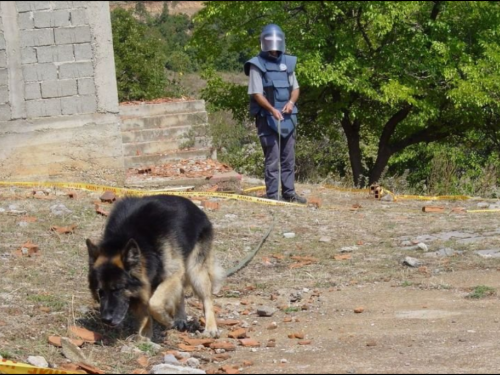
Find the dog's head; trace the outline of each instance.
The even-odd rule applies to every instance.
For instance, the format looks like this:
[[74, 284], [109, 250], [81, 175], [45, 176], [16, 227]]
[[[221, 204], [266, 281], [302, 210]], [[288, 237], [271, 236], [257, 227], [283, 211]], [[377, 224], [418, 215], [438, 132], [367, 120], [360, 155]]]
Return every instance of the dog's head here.
[[137, 290], [141, 288], [140, 278], [135, 277], [142, 273], [142, 258], [140, 249], [137, 243], [132, 238], [127, 244], [117, 255], [111, 256], [107, 255], [107, 252], [95, 245], [91, 240], [87, 239], [86, 241], [89, 257], [89, 272], [88, 277], [90, 290], [95, 300], [100, 303], [100, 308], [101, 318], [103, 322], [112, 326], [117, 326], [123, 321], [127, 313], [130, 303], [131, 298], [136, 297]]

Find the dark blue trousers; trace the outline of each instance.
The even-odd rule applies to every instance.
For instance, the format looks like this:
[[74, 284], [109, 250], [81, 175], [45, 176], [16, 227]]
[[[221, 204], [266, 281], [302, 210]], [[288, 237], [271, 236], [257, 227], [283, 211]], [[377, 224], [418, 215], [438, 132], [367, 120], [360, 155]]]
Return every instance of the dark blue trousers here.
[[295, 189], [294, 185], [295, 177], [295, 147], [296, 133], [295, 131], [286, 138], [281, 137], [281, 151], [279, 147], [278, 134], [271, 129], [264, 123], [262, 123], [262, 118], [258, 118], [257, 125], [260, 141], [265, 157], [265, 180], [267, 197], [271, 199], [278, 199], [279, 163], [281, 160], [281, 174], [282, 196], [291, 196], [295, 194]]

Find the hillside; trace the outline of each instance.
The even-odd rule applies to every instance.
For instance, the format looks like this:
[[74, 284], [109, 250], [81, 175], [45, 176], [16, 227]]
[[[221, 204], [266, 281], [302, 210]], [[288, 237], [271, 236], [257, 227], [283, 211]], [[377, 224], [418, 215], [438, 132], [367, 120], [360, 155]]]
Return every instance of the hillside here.
[[[167, 3], [169, 7], [170, 14], [186, 14], [190, 17], [196, 13], [203, 8], [203, 1], [141, 1], [145, 4], [146, 9], [150, 14], [155, 15], [161, 14], [163, 8], [163, 4]], [[126, 9], [134, 9], [138, 1], [110, 1], [110, 9], [113, 10], [118, 7]]]

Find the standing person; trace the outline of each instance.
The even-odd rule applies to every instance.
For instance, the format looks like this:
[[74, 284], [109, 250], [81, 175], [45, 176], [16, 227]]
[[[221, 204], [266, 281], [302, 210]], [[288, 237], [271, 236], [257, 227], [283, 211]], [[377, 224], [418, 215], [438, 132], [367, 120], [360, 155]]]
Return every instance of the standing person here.
[[280, 27], [274, 24], [269, 24], [264, 27], [260, 36], [261, 48], [260, 54], [245, 63], [244, 68], [245, 73], [249, 78], [248, 93], [250, 97], [250, 114], [255, 117], [258, 134], [265, 158], [265, 178], [267, 198], [275, 200], [279, 199], [279, 175], [281, 166], [281, 177], [282, 197], [284, 201], [306, 204], [307, 200], [296, 193], [295, 188], [295, 149], [297, 117], [298, 110], [295, 104], [299, 97], [299, 86], [295, 74], [295, 69], [297, 57], [285, 54], [285, 36]]

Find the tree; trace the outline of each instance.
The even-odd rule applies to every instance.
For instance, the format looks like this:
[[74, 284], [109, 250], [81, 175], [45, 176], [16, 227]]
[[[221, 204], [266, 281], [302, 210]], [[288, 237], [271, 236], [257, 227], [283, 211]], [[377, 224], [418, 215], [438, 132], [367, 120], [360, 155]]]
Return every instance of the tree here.
[[[259, 33], [263, 26], [271, 22], [279, 24], [285, 32], [287, 49], [299, 58], [297, 72], [301, 90], [300, 110], [302, 114], [299, 131], [313, 139], [333, 137], [340, 127], [345, 136], [355, 185], [359, 186], [379, 180], [391, 157], [413, 145], [444, 140], [451, 136], [462, 136], [472, 129], [488, 128], [490, 134], [498, 134], [500, 74], [500, 3], [473, 1], [266, 1], [206, 2], [206, 6], [195, 18], [194, 40], [204, 60], [218, 55], [230, 37], [241, 50], [249, 49], [257, 53]], [[240, 112], [248, 103], [248, 98], [244, 97], [232, 110]], [[375, 152], [369, 147], [376, 138]], [[224, 93], [220, 88], [211, 93]], [[368, 176], [368, 181], [363, 180], [362, 176]]]
[[117, 8], [111, 14], [114, 54], [116, 70], [119, 100], [123, 101], [160, 98], [164, 96], [167, 80], [165, 74], [164, 67], [166, 60], [165, 48], [161, 36], [133, 17], [132, 12]]

